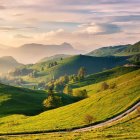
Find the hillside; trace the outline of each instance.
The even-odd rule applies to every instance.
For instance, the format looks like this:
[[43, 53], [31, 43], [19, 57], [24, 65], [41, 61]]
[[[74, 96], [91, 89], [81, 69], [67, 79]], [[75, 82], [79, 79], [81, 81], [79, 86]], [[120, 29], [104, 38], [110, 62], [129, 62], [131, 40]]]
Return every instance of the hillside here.
[[[108, 80], [107, 83], [111, 84], [112, 83], [116, 83], [117, 87], [113, 89], [109, 89], [104, 91], [99, 91], [101, 83], [95, 84], [88, 86], [83, 87], [80, 89], [87, 89], [87, 91], [90, 96], [89, 98], [67, 106], [45, 112], [40, 114], [36, 116], [28, 117], [21, 115], [14, 115], [14, 117], [10, 117], [10, 116], [5, 117], [0, 120], [0, 133], [9, 132], [20, 132], [27, 131], [25, 132], [34, 131], [43, 131], [48, 130], [61, 129], [65, 128], [67, 129], [75, 127], [79, 127], [85, 125], [83, 118], [88, 114], [92, 115], [95, 118], [93, 123], [102, 121], [111, 118], [116, 115], [126, 110], [139, 100], [140, 100], [140, 94], [139, 96], [140, 86], [140, 82], [139, 84], [140, 76], [140, 70], [138, 70], [113, 79]], [[11, 126], [12, 126], [12, 131], [8, 126], [7, 128], [7, 124]], [[13, 125], [13, 119], [16, 120]]]
[[136, 64], [140, 65], [140, 54], [135, 54], [137, 55], [133, 55], [129, 60], [131, 62], [135, 64]]
[[50, 62], [53, 61], [60, 61], [58, 60], [62, 59], [72, 56], [70, 55], [62, 54], [58, 54], [53, 56], [47, 57], [46, 57], [42, 59], [39, 61], [37, 62], [40, 63], [48, 61]]
[[[22, 75], [22, 79], [26, 82], [34, 82], [38, 81], [39, 82], [44, 81], [48, 82], [50, 80], [54, 78], [55, 79], [65, 75], [65, 74], [69, 75], [73, 74], [77, 74], [78, 71], [80, 67], [85, 67], [86, 69], [86, 74], [90, 74], [100, 72], [104, 70], [110, 69], [114, 67], [123, 65], [127, 63], [127, 57], [94, 57], [82, 55], [76, 55], [78, 56], [74, 56], [57, 61], [57, 65], [50, 67], [48, 67], [49, 63], [49, 62], [38, 63], [33, 65], [28, 65], [19, 69], [9, 74], [12, 76], [13, 75], [17, 77], [18, 76], [21, 78]], [[21, 75], [20, 73], [23, 73], [23, 70], [29, 71], [30, 72]], [[30, 76], [34, 71], [36, 72], [36, 76], [32, 77]], [[19, 71], [21, 72], [16, 72]]]
[[132, 56], [130, 55], [140, 54], [140, 41], [132, 45], [129, 44], [127, 45], [114, 46], [108, 47], [103, 47], [95, 50], [87, 54], [87, 55], [91, 56], [95, 56], [99, 57], [104, 56]]
[[[48, 95], [47, 92], [43, 91], [38, 91], [21, 88], [19, 88], [2, 84], [0, 84], [0, 117], [8, 115], [17, 114], [31, 115], [35, 115], [40, 113], [44, 111], [42, 103], [44, 99], [46, 99]], [[66, 105], [75, 102], [75, 101], [74, 97], [69, 96], [64, 94], [65, 95], [60, 94], [57, 96], [61, 96], [63, 103], [63, 105]]]
[[138, 67], [125, 67], [124, 66], [120, 67], [114, 68], [110, 70], [106, 70], [102, 72], [97, 73], [89, 75], [87, 77], [86, 76], [84, 80], [77, 82], [71, 84], [72, 87], [75, 88], [76, 88], [89, 85], [98, 83], [104, 81], [108, 80], [109, 79], [115, 78], [128, 73], [139, 69]]
[[9, 56], [3, 56], [5, 57], [0, 57], [0, 73], [6, 73], [12, 69], [16, 68], [17, 67], [22, 66], [22, 64], [18, 63], [13, 57]]
[[87, 55], [91, 56], [95, 56], [99, 57], [104, 56], [113, 56], [117, 53], [119, 53], [126, 49], [129, 45], [119, 45], [121, 46], [116, 46], [104, 47], [97, 49], [87, 54]]
[[82, 139], [92, 140], [96, 139], [97, 140], [104, 140], [113, 139], [118, 140], [123, 139], [139, 139], [140, 130], [139, 127], [139, 123], [140, 119], [139, 114], [139, 109], [136, 109], [131, 113], [124, 117], [124, 118], [114, 122], [109, 125], [107, 125], [97, 129], [92, 129], [88, 131], [84, 132], [75, 132], [59, 133], [41, 134], [35, 135], [31, 135], [9, 136], [1, 136], [2, 139], [15, 140], [31, 140], [35, 139], [48, 140], [65, 140], [69, 139], [73, 140], [77, 139], [84, 140]]
[[140, 41], [136, 43], [135, 44], [130, 46], [124, 50], [124, 52], [129, 53], [140, 53]]

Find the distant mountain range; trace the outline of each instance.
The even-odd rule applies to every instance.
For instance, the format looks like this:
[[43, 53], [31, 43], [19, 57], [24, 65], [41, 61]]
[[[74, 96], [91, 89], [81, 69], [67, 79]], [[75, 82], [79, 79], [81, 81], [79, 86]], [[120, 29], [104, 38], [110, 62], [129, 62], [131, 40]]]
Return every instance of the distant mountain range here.
[[7, 56], [11, 56], [17, 59], [19, 62], [24, 63], [33, 63], [37, 62], [44, 57], [47, 57], [58, 54], [76, 54], [83, 53], [83, 51], [77, 50], [73, 48], [71, 44], [65, 43], [58, 45], [49, 45], [37, 44], [34, 43], [30, 44], [26, 44], [17, 48], [9, 48], [5, 50], [3, 49], [0, 50], [0, 56], [4, 56], [3, 55]]
[[6, 57], [0, 57], [0, 73], [6, 73], [11, 70], [18, 67], [18, 66], [22, 66], [22, 64], [18, 63], [13, 57], [9, 56], [4, 56]]
[[117, 46], [105, 47], [97, 49], [87, 54], [87, 55], [91, 56], [95, 56], [99, 57], [104, 56], [126, 56], [138, 54], [140, 53], [140, 41], [138, 42], [133, 45], [127, 44], [129, 45], [121, 45]]

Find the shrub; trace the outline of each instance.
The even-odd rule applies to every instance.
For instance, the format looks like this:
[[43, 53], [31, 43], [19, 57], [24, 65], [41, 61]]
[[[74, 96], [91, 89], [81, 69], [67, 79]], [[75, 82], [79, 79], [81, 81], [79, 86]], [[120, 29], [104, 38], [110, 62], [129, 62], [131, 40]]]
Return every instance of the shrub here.
[[101, 90], [105, 90], [109, 89], [109, 85], [105, 82], [104, 81], [101, 85]]
[[73, 91], [72, 92], [72, 88], [68, 85], [66, 85], [63, 91], [66, 95], [67, 94], [71, 95]]
[[113, 89], [117, 87], [116, 83], [111, 83], [109, 86], [110, 89]]
[[73, 96], [83, 99], [88, 97], [86, 89], [82, 90], [76, 90], [73, 92]]
[[93, 116], [89, 115], [85, 115], [84, 120], [85, 123], [88, 124], [92, 123], [94, 119]]
[[61, 97], [60, 97], [56, 95], [49, 95], [48, 98], [43, 101], [43, 106], [47, 109], [52, 109], [62, 106], [62, 101]]

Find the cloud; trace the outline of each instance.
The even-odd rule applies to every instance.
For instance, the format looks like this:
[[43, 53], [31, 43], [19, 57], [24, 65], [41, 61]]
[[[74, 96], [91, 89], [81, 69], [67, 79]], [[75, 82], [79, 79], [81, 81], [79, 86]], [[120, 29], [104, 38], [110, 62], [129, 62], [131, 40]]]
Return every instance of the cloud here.
[[112, 34], [121, 32], [121, 28], [118, 26], [114, 24], [102, 23], [96, 24], [98, 23], [89, 23], [91, 24], [86, 24], [79, 26], [83, 29], [77, 32], [79, 33], [88, 34], [95, 35], [99, 35]]
[[5, 10], [7, 8], [5, 6], [1, 5], [0, 6], [0, 10]]
[[15, 27], [10, 26], [0, 26], [0, 31], [14, 31], [20, 29]]
[[[1, 8], [0, 17], [3, 20], [0, 20], [0, 30], [1, 32], [0, 37], [2, 43], [16, 44], [16, 45], [25, 43], [29, 42], [52, 43], [60, 43], [66, 41], [75, 44], [83, 44], [80, 46], [85, 46], [87, 47], [105, 44], [109, 42], [113, 44], [120, 40], [124, 40], [129, 41], [130, 39], [126, 33], [133, 33], [136, 39], [132, 40], [136, 40], [140, 31], [139, 27], [140, 21], [140, 0], [78, 0], [19, 0], [15, 0], [12, 3], [11, 0], [0, 0], [0, 10]], [[126, 39], [129, 38], [129, 40]]]
[[116, 16], [112, 17], [112, 21], [120, 22], [124, 22], [135, 21], [140, 21], [140, 15], [127, 15], [125, 16]]
[[29, 39], [33, 38], [33, 37], [20, 34], [18, 34], [14, 36], [15, 38], [22, 39]]

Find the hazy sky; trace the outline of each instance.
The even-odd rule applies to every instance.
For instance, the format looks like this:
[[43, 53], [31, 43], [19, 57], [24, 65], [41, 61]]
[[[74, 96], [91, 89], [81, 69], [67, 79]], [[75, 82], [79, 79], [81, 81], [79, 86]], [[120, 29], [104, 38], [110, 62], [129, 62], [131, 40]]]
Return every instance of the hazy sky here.
[[15, 47], [25, 43], [33, 43], [55, 44], [59, 44], [63, 42], [68, 42], [72, 44], [75, 48], [88, 50], [92, 50], [98, 47], [112, 45], [132, 43], [140, 40], [140, 0], [0, 0], [0, 43], [7, 46], [11, 46]]

